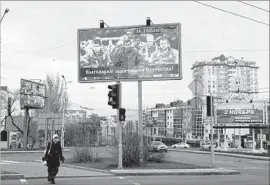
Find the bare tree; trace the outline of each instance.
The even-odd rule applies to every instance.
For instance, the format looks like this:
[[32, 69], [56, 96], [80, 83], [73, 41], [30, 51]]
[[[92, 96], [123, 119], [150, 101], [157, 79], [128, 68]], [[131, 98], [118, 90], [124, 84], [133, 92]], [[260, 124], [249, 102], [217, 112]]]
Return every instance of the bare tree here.
[[17, 109], [16, 103], [18, 103], [20, 99], [20, 91], [21, 90], [17, 89], [12, 92], [9, 92], [8, 90], [8, 96], [6, 97], [2, 97], [1, 95], [1, 100], [4, 102], [3, 105], [2, 109], [5, 110], [4, 116], [5, 114], [5, 116], [3, 120], [1, 120], [1, 124], [6, 121], [6, 120], [9, 116], [11, 118], [11, 122], [14, 127], [22, 134], [23, 134], [23, 130], [17, 125], [15, 123], [13, 117], [14, 112], [16, 112], [18, 108]]
[[69, 107], [70, 104], [68, 95], [63, 82], [58, 74], [55, 76], [51, 74], [47, 74], [46, 79], [44, 82], [44, 83], [46, 86], [46, 95], [45, 108], [42, 110], [48, 112], [61, 112]]

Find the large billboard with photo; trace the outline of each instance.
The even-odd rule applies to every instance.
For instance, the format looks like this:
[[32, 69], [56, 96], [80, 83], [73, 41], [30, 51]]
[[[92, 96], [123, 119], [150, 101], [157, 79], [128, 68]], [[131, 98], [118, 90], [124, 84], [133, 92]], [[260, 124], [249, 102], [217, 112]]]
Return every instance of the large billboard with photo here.
[[45, 85], [40, 83], [34, 82], [29, 80], [21, 79], [20, 99], [20, 103], [21, 109], [23, 109], [27, 107], [31, 109], [40, 109], [44, 108], [45, 104], [44, 100], [45, 96]]
[[182, 79], [181, 58], [181, 28], [180, 23], [173, 23], [169, 24], [160, 24], [148, 26], [111, 27], [107, 28], [78, 29], [78, 80], [79, 82], [126, 81], [136, 81], [140, 80], [144, 81], [159, 80], [165, 80]]
[[239, 104], [235, 104], [231, 105], [224, 104], [218, 105], [217, 110], [217, 123], [222, 124], [262, 124], [263, 122], [263, 107], [259, 104], [251, 104], [253, 103], [247, 104], [242, 104], [242, 106], [239, 102]]

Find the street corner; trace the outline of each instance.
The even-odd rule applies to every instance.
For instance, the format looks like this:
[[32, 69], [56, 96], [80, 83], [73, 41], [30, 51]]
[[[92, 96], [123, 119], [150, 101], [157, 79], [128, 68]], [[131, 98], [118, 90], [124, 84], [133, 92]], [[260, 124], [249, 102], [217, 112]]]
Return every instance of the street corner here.
[[111, 170], [111, 172], [117, 176], [145, 176], [164, 175], [208, 175], [239, 175], [240, 173], [240, 171], [222, 168], [212, 168], [208, 169], [165, 169], [152, 169], [146, 170], [146, 169], [126, 170]]

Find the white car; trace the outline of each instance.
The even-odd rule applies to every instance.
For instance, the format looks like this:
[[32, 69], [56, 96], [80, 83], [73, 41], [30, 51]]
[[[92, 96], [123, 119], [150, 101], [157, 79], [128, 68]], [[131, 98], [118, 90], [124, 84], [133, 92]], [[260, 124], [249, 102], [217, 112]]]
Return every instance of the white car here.
[[172, 144], [172, 148], [188, 148], [191, 146], [189, 144], [183, 143], [178, 143], [173, 145]]
[[167, 152], [168, 148], [165, 144], [160, 141], [152, 141], [151, 145], [152, 151], [161, 152], [159, 151], [163, 152], [163, 151]]

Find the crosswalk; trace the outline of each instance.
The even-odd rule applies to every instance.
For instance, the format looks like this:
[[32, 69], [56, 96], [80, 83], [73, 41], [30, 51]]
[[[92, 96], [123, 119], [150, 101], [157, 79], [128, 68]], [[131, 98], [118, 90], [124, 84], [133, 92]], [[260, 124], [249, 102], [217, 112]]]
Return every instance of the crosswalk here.
[[16, 161], [2, 160], [0, 160], [0, 165], [9, 164], [14, 164], [23, 163], [25, 162]]

